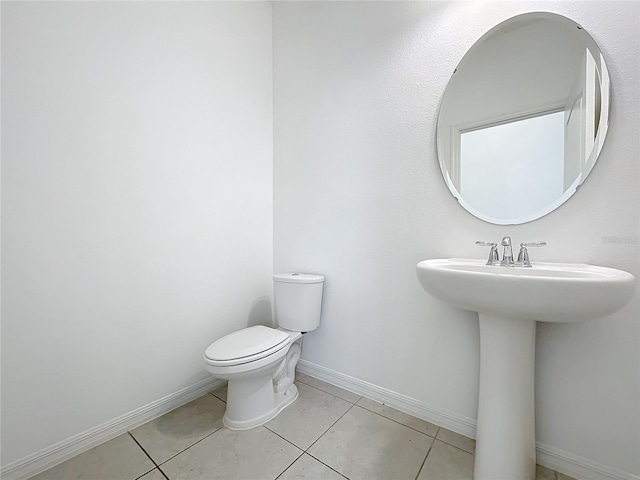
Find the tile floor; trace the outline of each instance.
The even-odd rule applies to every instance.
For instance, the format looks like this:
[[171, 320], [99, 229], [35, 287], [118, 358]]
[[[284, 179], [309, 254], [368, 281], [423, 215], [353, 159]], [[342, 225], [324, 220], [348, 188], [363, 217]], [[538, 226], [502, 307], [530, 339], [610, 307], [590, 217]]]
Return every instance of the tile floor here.
[[[306, 375], [298, 374], [299, 399], [262, 427], [240, 432], [223, 428], [221, 420], [225, 409], [226, 386], [203, 396], [169, 413], [31, 478], [37, 480], [154, 480], [237, 479], [257, 480], [328, 479], [460, 480], [472, 479], [474, 440], [468, 438]], [[539, 466], [536, 480], [573, 480], [567, 476]]]

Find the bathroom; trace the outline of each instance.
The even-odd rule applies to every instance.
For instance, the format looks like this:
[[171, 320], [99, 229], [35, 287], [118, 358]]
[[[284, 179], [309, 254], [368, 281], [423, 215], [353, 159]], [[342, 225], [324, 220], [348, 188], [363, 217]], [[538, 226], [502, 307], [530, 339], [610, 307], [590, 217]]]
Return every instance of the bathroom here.
[[[26, 478], [74, 452], [79, 453], [206, 393], [217, 385], [203, 367], [202, 354], [212, 341], [240, 328], [272, 322], [273, 273], [296, 271], [325, 275], [321, 325], [305, 337], [298, 371], [362, 394], [374, 392], [417, 417], [473, 438], [478, 400], [479, 332], [477, 316], [426, 295], [415, 278], [416, 263], [427, 258], [487, 258], [475, 240], [497, 241], [509, 234], [515, 242], [545, 240], [548, 246], [531, 252], [532, 261], [586, 263], [622, 269], [640, 277], [640, 99], [640, 5], [637, 1], [395, 2], [2, 2], [2, 228], [1, 461], [3, 478]], [[596, 166], [575, 195], [547, 216], [519, 225], [497, 225], [482, 221], [462, 209], [443, 181], [436, 152], [436, 127], [441, 100], [455, 67], [475, 41], [496, 25], [516, 15], [540, 11], [556, 13], [577, 22], [594, 38], [605, 58], [611, 80], [612, 101], [608, 134]], [[538, 463], [580, 479], [638, 479], [640, 475], [640, 301], [637, 293], [627, 306], [605, 319], [576, 323], [538, 324], [536, 351], [536, 430]]]

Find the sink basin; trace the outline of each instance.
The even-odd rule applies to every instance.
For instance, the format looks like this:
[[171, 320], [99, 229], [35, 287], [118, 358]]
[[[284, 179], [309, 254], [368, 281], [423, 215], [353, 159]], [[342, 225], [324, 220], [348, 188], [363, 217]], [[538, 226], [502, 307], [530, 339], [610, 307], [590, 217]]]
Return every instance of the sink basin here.
[[436, 298], [463, 309], [517, 319], [530, 319], [547, 322], [572, 322], [600, 318], [611, 314], [624, 306], [631, 298], [635, 289], [635, 277], [627, 272], [610, 268], [582, 264], [536, 263], [532, 268], [516, 267], [488, 266], [482, 260], [464, 259], [434, 259], [420, 262], [417, 266], [418, 279], [423, 288]]
[[456, 307], [478, 312], [480, 331], [480, 370], [474, 475], [475, 480], [534, 480], [536, 462], [534, 384], [536, 321], [553, 322], [575, 322], [610, 315], [624, 306], [631, 298], [635, 289], [635, 277], [627, 272], [610, 268], [579, 264], [537, 263], [531, 268], [517, 267], [487, 266], [482, 260], [460, 259], [433, 259], [417, 263], [417, 274], [420, 284], [429, 294]]

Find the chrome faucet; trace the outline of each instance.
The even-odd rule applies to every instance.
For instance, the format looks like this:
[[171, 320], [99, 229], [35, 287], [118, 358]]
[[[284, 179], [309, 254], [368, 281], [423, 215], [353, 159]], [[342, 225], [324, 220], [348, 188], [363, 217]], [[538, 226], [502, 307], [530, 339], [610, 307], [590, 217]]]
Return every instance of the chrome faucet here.
[[510, 236], [506, 236], [502, 238], [501, 244], [504, 248], [503, 256], [502, 260], [500, 264], [502, 266], [511, 266], [514, 264], [513, 257], [511, 237]]
[[513, 257], [511, 236], [504, 236], [500, 245], [504, 247], [503, 259], [500, 262], [496, 242], [476, 241], [476, 245], [483, 246], [487, 246], [491, 247], [488, 260], [485, 265], [497, 265], [511, 267], [531, 267], [527, 247], [539, 247], [547, 245], [545, 241], [530, 242], [528, 243], [522, 242], [520, 245], [520, 250], [517, 261], [514, 262]]

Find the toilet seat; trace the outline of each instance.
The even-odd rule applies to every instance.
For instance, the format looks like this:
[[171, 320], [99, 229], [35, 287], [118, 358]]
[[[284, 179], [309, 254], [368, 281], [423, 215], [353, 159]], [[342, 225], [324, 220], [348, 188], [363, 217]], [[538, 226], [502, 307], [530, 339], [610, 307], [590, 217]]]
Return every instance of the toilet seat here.
[[283, 331], [259, 325], [239, 330], [223, 337], [210, 345], [205, 352], [205, 359], [208, 364], [214, 366], [233, 366], [253, 362], [269, 356], [288, 346], [291, 342], [291, 336]]

